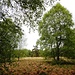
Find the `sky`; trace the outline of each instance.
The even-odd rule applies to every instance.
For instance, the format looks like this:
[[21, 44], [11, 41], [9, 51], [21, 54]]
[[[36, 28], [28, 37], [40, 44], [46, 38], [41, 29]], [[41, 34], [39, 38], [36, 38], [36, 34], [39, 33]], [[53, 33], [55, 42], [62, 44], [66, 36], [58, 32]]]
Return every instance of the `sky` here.
[[[26, 39], [26, 44], [23, 44], [22, 48], [26, 48], [30, 50], [31, 50], [35, 47], [32, 47], [36, 45], [37, 38], [38, 39], [39, 39], [39, 35], [37, 31], [33, 32], [32, 30], [29, 34], [29, 29], [26, 27], [24, 26], [22, 27], [24, 31], [25, 36], [24, 34], [25, 37], [24, 40], [26, 37], [27, 41]], [[75, 0], [60, 0], [61, 5], [65, 7], [65, 9], [66, 7], [68, 11], [69, 10], [73, 17], [74, 23], [75, 21], [75, 9], [74, 11], [75, 4]], [[48, 7], [47, 10], [50, 10], [50, 7]]]

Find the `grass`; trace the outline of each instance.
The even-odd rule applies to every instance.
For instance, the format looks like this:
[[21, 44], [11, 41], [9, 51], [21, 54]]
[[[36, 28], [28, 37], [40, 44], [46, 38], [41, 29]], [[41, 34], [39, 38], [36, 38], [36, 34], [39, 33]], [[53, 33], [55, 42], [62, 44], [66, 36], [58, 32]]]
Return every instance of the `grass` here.
[[25, 57], [20, 59], [21, 60], [26, 60], [24, 59], [33, 60], [43, 60], [45, 58], [43, 57]]

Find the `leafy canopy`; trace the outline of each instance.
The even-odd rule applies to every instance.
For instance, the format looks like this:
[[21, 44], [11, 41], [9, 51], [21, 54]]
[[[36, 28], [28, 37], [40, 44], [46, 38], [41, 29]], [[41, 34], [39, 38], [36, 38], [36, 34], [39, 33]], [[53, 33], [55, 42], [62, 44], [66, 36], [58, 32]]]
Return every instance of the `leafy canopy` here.
[[[22, 24], [22, 23], [31, 27], [32, 28], [36, 26], [38, 21], [39, 21], [41, 17], [45, 7], [47, 6], [45, 5], [48, 5], [58, 0], [1, 0], [0, 3], [1, 8], [2, 6], [2, 10], [3, 14], [8, 15], [4, 17], [8, 17], [7, 16], [12, 18], [13, 19], [14, 17], [14, 22], [16, 22], [18, 24]], [[11, 14], [10, 12], [11, 9]]]

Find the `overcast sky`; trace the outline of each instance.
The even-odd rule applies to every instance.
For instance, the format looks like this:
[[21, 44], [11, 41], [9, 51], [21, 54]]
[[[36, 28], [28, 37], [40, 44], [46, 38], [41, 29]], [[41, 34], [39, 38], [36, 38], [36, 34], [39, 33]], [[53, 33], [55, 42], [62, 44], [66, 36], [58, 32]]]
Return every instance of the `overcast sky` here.
[[[33, 32], [33, 30], [30, 34], [28, 28], [24, 26], [23, 27], [23, 28], [25, 35], [27, 39], [26, 44], [28, 45], [23, 45], [23, 48], [26, 48], [31, 50], [32, 49], [34, 48], [32, 47], [36, 45], [36, 42], [39, 37], [38, 32], [37, 31]], [[74, 9], [75, 5], [75, 0], [60, 0], [61, 5], [68, 9], [70, 12], [71, 14], [72, 12], [73, 19], [75, 23], [75, 7]], [[49, 8], [48, 9], [49, 11]]]

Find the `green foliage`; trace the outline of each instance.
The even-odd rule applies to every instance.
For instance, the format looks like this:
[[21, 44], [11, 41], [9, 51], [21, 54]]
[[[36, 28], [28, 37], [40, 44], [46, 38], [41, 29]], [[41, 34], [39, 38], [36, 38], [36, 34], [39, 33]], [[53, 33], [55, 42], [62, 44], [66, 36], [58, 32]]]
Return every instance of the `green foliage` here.
[[35, 45], [34, 49], [32, 49], [32, 56], [35, 57], [39, 57], [39, 51]]
[[13, 56], [13, 51], [16, 47], [17, 49], [17, 45], [19, 41], [19, 40], [21, 37], [22, 33], [21, 28], [13, 23], [11, 19], [4, 19], [4, 21], [0, 22], [0, 62], [5, 62], [9, 61], [10, 62]]
[[[61, 50], [61, 56], [67, 57], [70, 58], [75, 58], [75, 29], [72, 29], [68, 31], [67, 34], [66, 38], [67, 38], [64, 43], [63, 48], [59, 49]], [[69, 34], [69, 32], [70, 32], [70, 33]]]
[[26, 49], [22, 49], [24, 50], [14, 50], [14, 57], [16, 58], [20, 57], [18, 58], [25, 57], [31, 57], [31, 51]]
[[18, 0], [17, 3], [18, 1], [21, 7], [26, 9], [27, 8], [31, 10], [36, 10], [38, 6], [39, 7], [42, 7], [43, 5], [42, 4], [43, 0], [37, 0], [39, 1], [35, 0]]
[[[35, 0], [13, 0], [23, 8], [25, 9], [36, 10], [38, 9], [36, 8], [44, 8], [44, 4], [49, 5], [55, 2], [56, 1], [58, 0], [46, 0], [48, 1], [42, 0], [37, 0], [39, 1]], [[3, 3], [9, 5], [7, 6], [12, 6], [12, 1], [10, 0], [4, 0], [0, 2], [5, 2]]]
[[[51, 10], [46, 13], [43, 18], [40, 22], [39, 25], [39, 29], [38, 29], [40, 36], [40, 38], [37, 43], [39, 43], [41, 47], [42, 48], [46, 50], [46, 49], [51, 50], [51, 54], [54, 59], [55, 59], [56, 56], [58, 61], [59, 59], [60, 54], [61, 56], [61, 49], [65, 48], [67, 50], [73, 53], [74, 55], [74, 51], [72, 50], [75, 50], [75, 45], [74, 47], [75, 43], [74, 40], [75, 42], [75, 32], [73, 28], [72, 28], [74, 24], [72, 20], [72, 16], [67, 9], [62, 6], [61, 4], [57, 3], [56, 5], [51, 8]], [[69, 57], [67, 56], [72, 57], [72, 54], [68, 54], [68, 56], [66, 54], [66, 57]], [[63, 56], [65, 53], [66, 52], [63, 52]]]
[[44, 57], [44, 50], [39, 50], [39, 57]]
[[[3, 14], [7, 15], [7, 16], [12, 18], [13, 19], [14, 17], [14, 22], [16, 22], [18, 24], [22, 24], [23, 23], [31, 28], [32, 28], [36, 29], [34, 28], [38, 25], [37, 24], [41, 17], [43, 12], [45, 9], [46, 5], [48, 5], [48, 6], [58, 0], [45, 0], [47, 1], [43, 0], [1, 0], [0, 3], [3, 8], [7, 8], [2, 10]], [[10, 13], [8, 10], [10, 10], [10, 8], [12, 13], [11, 14], [10, 16], [9, 12]]]
[[70, 60], [71, 61], [65, 61], [67, 60], [60, 59], [59, 61], [55, 60], [52, 60], [50, 63], [53, 65], [75, 65], [75, 62]]

